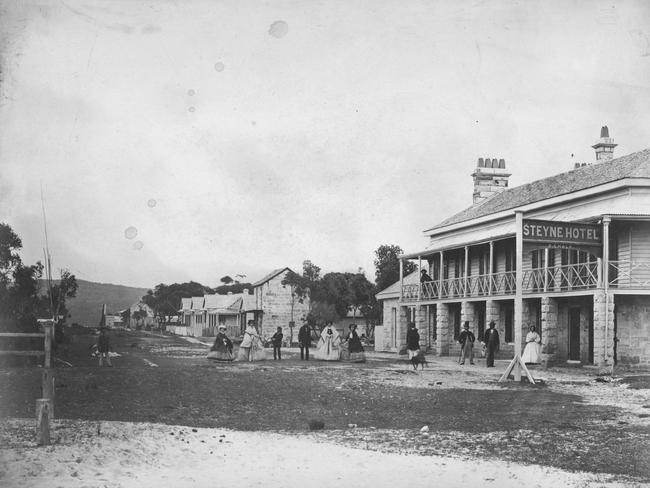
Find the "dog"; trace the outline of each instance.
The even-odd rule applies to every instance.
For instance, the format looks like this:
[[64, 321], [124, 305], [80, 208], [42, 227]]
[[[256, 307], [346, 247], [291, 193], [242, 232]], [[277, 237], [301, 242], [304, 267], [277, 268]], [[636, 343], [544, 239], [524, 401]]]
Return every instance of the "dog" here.
[[418, 364], [421, 365], [421, 369], [423, 370], [425, 365], [428, 364], [424, 351], [420, 350], [418, 350], [416, 354], [410, 360], [415, 370], [417, 370]]

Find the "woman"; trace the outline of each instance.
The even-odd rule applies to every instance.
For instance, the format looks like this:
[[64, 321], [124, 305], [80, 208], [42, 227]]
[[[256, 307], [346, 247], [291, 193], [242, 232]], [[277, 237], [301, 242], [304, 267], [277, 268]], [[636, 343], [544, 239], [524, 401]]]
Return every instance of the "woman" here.
[[420, 349], [419, 341], [420, 339], [419, 333], [414, 323], [410, 322], [408, 325], [408, 328], [406, 336], [406, 342], [408, 357], [409, 360], [413, 358], [417, 353]]
[[347, 349], [348, 353], [346, 359], [355, 362], [365, 362], [365, 353], [360, 339], [356, 331], [357, 327], [356, 324], [350, 324], [349, 328], [350, 330], [346, 338], [345, 343], [347, 345]]
[[219, 361], [233, 361], [234, 358], [232, 353], [233, 345], [231, 341], [225, 333], [226, 329], [226, 325], [218, 325], [218, 332], [214, 344], [208, 353], [207, 358]]
[[253, 361], [266, 359], [261, 339], [255, 327], [253, 320], [249, 320], [239, 349], [237, 360], [240, 361]]
[[524, 351], [522, 355], [522, 361], [526, 364], [540, 364], [541, 343], [541, 339], [540, 335], [536, 331], [535, 326], [531, 325], [530, 330], [527, 334], [525, 339], [526, 343]]
[[331, 321], [329, 321], [323, 330], [320, 337], [316, 354], [316, 358], [325, 361], [336, 361], [340, 360], [340, 347], [341, 343], [339, 335], [337, 331], [333, 326]]

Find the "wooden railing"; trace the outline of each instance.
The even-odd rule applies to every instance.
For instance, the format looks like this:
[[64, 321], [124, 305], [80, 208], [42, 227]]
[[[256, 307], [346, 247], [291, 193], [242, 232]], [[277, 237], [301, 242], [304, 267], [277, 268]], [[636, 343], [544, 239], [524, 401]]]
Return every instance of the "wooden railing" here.
[[623, 260], [619, 261], [609, 261], [609, 285], [613, 288], [650, 288], [650, 262], [646, 261], [638, 261]]
[[[486, 274], [427, 282], [419, 284], [407, 284], [403, 286], [403, 301], [410, 301], [472, 297], [514, 295], [516, 288], [516, 271], [507, 272]], [[576, 290], [593, 289], [600, 285], [599, 263], [595, 262], [584, 263], [535, 269], [525, 270], [522, 277], [522, 294], [530, 294], [544, 292], [559, 292]], [[650, 287], [650, 263], [646, 263], [647, 278], [643, 283], [637, 279], [637, 286], [643, 286]], [[630, 283], [631, 273], [626, 273], [624, 278]], [[623, 274], [620, 270], [617, 283], [622, 283], [620, 278]]]

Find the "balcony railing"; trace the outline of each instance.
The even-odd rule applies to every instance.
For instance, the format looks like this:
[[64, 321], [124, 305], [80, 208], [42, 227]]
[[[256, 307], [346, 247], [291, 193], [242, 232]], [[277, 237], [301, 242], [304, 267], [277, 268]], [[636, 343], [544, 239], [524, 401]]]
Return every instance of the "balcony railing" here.
[[[416, 284], [408, 284], [403, 286], [403, 300], [408, 301], [470, 297], [513, 295], [516, 290], [516, 275], [515, 271], [504, 272], [440, 280]], [[598, 288], [600, 281], [599, 264], [595, 262], [525, 270], [522, 277], [522, 294], [528, 294], [546, 292], [560, 292]], [[644, 286], [650, 287], [650, 262], [647, 266], [647, 279]], [[618, 277], [622, 277], [623, 272], [619, 271]]]
[[632, 288], [636, 289], [643, 288], [650, 288], [650, 262], [646, 261], [638, 261], [623, 260], [619, 261], [609, 261], [609, 277], [610, 287], [619, 289], [624, 288]]

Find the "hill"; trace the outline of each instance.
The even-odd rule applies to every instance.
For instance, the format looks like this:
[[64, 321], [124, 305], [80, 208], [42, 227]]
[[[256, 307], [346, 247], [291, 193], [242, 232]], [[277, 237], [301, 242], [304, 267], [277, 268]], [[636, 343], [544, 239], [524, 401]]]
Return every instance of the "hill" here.
[[77, 296], [69, 301], [68, 308], [71, 315], [67, 322], [90, 326], [98, 324], [101, 315], [102, 305], [106, 304], [108, 313], [115, 313], [126, 308], [139, 301], [143, 295], [147, 294], [147, 289], [131, 287], [119, 285], [99, 283], [77, 279], [78, 286]]

